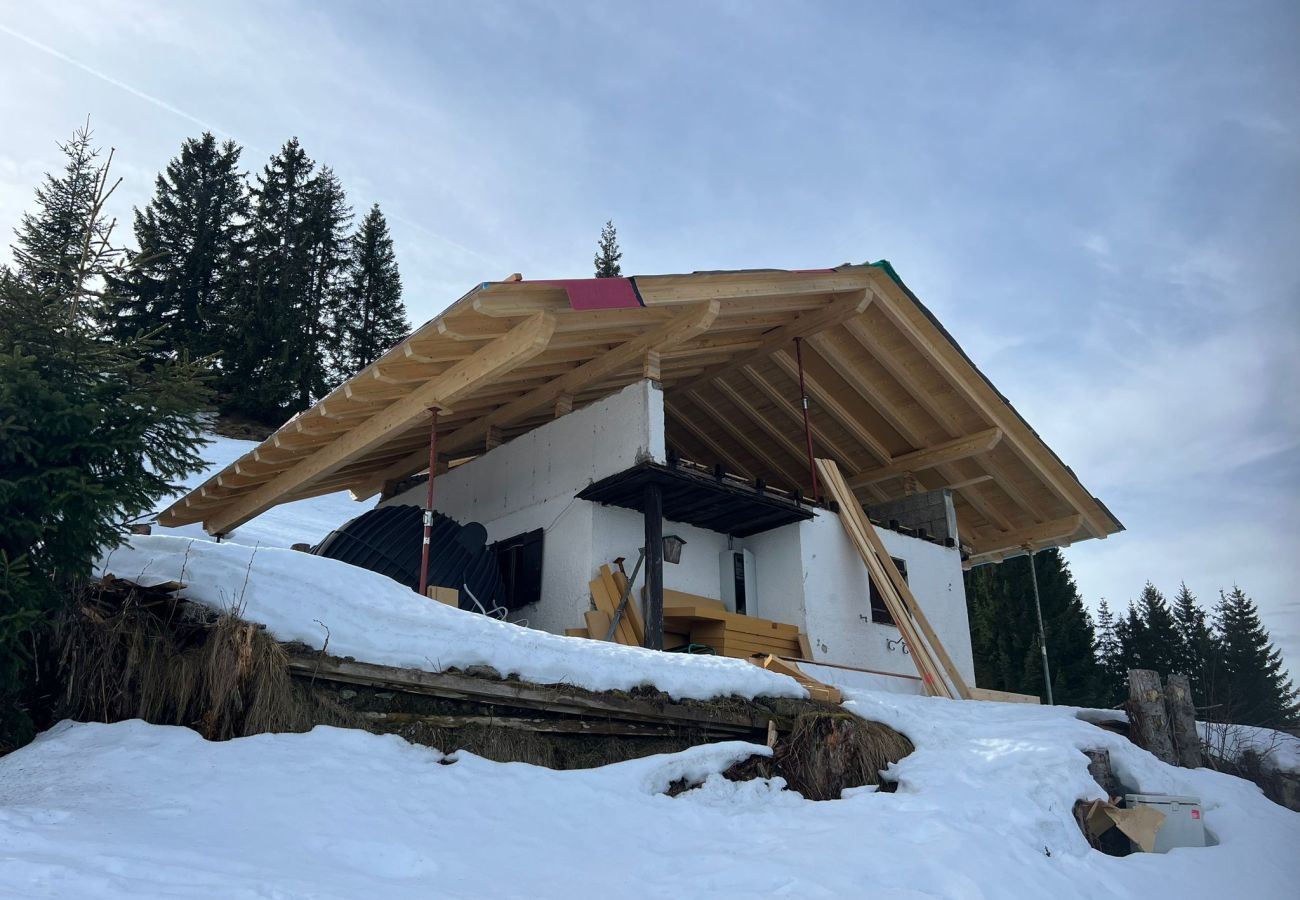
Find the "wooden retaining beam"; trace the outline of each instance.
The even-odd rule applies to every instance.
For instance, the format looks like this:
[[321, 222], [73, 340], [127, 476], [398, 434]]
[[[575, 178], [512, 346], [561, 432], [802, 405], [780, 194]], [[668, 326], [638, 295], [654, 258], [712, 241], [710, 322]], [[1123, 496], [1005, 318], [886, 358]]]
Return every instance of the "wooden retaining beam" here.
[[[540, 685], [456, 672], [432, 672], [373, 664], [321, 655], [290, 655], [289, 669], [297, 677], [370, 686], [518, 710], [535, 710], [553, 714], [701, 729], [747, 735], [766, 732], [771, 721], [779, 731], [789, 731], [794, 717], [752, 705], [731, 707], [707, 702], [675, 701], [610, 693], [599, 693], [571, 686]], [[521, 721], [516, 715], [514, 725]]]

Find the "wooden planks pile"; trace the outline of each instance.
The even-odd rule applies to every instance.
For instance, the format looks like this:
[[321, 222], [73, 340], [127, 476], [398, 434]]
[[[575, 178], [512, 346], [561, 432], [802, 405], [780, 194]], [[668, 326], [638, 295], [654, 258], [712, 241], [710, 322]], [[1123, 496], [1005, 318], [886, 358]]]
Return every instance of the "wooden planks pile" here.
[[747, 657], [750, 662], [761, 667], [793, 678], [808, 690], [811, 699], [838, 705], [842, 702], [842, 695], [839, 689], [816, 680], [802, 671], [797, 664], [791, 661], [770, 654]]
[[971, 700], [970, 690], [917, 602], [856, 497], [833, 460], [817, 459], [816, 466], [824, 484], [837, 504], [842, 525], [867, 567], [871, 581], [877, 588], [908, 645], [928, 695]]

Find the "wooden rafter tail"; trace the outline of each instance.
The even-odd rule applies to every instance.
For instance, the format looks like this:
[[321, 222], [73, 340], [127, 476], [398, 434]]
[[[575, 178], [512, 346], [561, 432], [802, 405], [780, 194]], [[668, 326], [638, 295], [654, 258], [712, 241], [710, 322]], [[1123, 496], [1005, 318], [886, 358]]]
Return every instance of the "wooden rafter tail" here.
[[912, 656], [929, 694], [954, 698], [954, 693], [940, 668], [940, 662], [953, 680], [957, 696], [969, 697], [969, 690], [927, 621], [921, 624], [924, 615], [917, 604], [888, 555], [834, 461], [818, 459], [816, 464], [824, 482], [839, 506], [841, 522], [867, 567], [869, 574], [912, 650]]

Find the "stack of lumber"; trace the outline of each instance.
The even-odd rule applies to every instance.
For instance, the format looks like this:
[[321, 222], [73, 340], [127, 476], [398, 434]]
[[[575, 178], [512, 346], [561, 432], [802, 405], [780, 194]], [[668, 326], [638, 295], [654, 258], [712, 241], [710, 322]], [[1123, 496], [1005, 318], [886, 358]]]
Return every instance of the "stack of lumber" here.
[[842, 526], [867, 568], [871, 582], [877, 588], [907, 644], [928, 695], [952, 698], [971, 699], [970, 689], [936, 634], [856, 497], [833, 460], [817, 459], [815, 463], [825, 485], [837, 505]]
[[[598, 640], [605, 640], [627, 583], [622, 571], [615, 572], [607, 565], [602, 565], [596, 578], [589, 583], [591, 597], [595, 608], [586, 612], [584, 627], [565, 629], [565, 636], [582, 637]], [[629, 597], [613, 637], [614, 642], [631, 646], [642, 646], [644, 639], [644, 622], [639, 606], [634, 597]], [[665, 649], [670, 649], [669, 639], [665, 633]]]
[[664, 631], [687, 635], [691, 643], [711, 646], [717, 654], [737, 658], [746, 658], [754, 654], [770, 654], [778, 656], [800, 656], [805, 654], [806, 639], [796, 626], [729, 612], [721, 601], [677, 591], [664, 590]]

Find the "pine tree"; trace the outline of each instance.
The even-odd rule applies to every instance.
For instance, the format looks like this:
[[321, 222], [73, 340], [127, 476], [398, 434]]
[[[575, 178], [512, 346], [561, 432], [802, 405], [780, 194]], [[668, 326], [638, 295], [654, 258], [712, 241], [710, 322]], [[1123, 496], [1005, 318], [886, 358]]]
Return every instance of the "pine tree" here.
[[264, 167], [251, 191], [252, 207], [247, 263], [231, 304], [223, 342], [225, 408], [272, 424], [283, 421], [301, 398], [304, 370], [298, 358], [307, 343], [303, 332], [315, 334], [321, 323], [303, 321], [313, 282], [315, 260], [312, 245], [320, 198], [311, 185], [315, 165], [293, 137]]
[[1100, 680], [1099, 695], [1102, 705], [1113, 708], [1122, 702], [1126, 694], [1126, 682], [1127, 676], [1119, 632], [1119, 625], [1110, 609], [1107, 600], [1103, 597], [1099, 605], [1096, 632], [1097, 636], [1096, 649]]
[[102, 241], [110, 225], [104, 215], [90, 216], [102, 167], [96, 162], [99, 151], [93, 144], [88, 123], [75, 131], [70, 141], [57, 145], [65, 158], [63, 173], [57, 176], [47, 173], [43, 184], [36, 189], [36, 212], [24, 214], [15, 234], [14, 253], [18, 267], [13, 274], [38, 289], [68, 296], [76, 289], [76, 280], [91, 241]]
[[247, 187], [237, 167], [241, 150], [232, 140], [219, 144], [211, 133], [184, 141], [180, 153], [156, 179], [154, 197], [144, 209], [135, 211], [134, 230], [139, 250], [128, 282], [121, 287], [130, 298], [114, 329], [121, 338], [143, 333], [157, 333], [160, 349], [165, 356], [186, 352], [196, 358], [216, 354], [220, 347], [225, 303], [236, 293], [232, 279], [239, 277], [238, 254], [242, 251], [248, 214]]
[[[39, 240], [21, 240], [14, 250], [18, 270], [0, 278], [0, 510], [0, 683], [0, 751], [29, 737], [33, 728], [48, 723], [33, 720], [49, 689], [34, 677], [39, 660], [50, 660], [50, 625], [78, 582], [89, 577], [96, 555], [123, 539], [126, 522], [152, 509], [157, 501], [175, 490], [172, 482], [201, 469], [198, 410], [205, 398], [197, 366], [187, 361], [144, 365], [150, 347], [140, 339], [115, 340], [102, 325], [116, 318], [118, 299], [102, 285], [121, 279], [120, 253], [110, 246], [112, 225], [99, 228], [107, 195], [107, 164], [91, 168], [92, 184], [80, 206], [83, 220], [69, 229], [88, 236], [69, 270], [50, 266], [32, 254], [60, 244]], [[39, 209], [24, 222], [59, 222], [70, 192], [50, 190], [49, 182], [37, 195]], [[84, 158], [95, 158], [88, 141], [82, 147]]]
[[307, 290], [298, 298], [295, 319], [301, 326], [289, 337], [292, 378], [296, 388], [292, 403], [299, 409], [306, 408], [329, 391], [334, 383], [330, 370], [331, 344], [339, 329], [343, 286], [342, 277], [349, 259], [349, 241], [347, 230], [352, 215], [342, 186], [330, 167], [324, 165], [307, 186], [308, 199], [305, 222], [305, 246], [308, 256]]
[[1219, 653], [1219, 665], [1214, 678], [1212, 712], [1215, 719], [1241, 724], [1276, 728], [1300, 723], [1300, 697], [1284, 669], [1280, 651], [1275, 648], [1259, 617], [1256, 604], [1235, 585], [1231, 593], [1220, 592], [1220, 601], [1215, 612], [1215, 628]]
[[[966, 586], [977, 682], [982, 687], [1046, 696], [1031, 576], [1028, 557], [1018, 557], [996, 565], [980, 566], [968, 573]], [[1094, 629], [1062, 554], [1056, 549], [1037, 552], [1033, 560], [1037, 571], [1055, 702], [1093, 706], [1099, 702], [1101, 686], [1096, 658]]]
[[1129, 656], [1129, 668], [1141, 668], [1155, 670], [1163, 676], [1173, 673], [1187, 673], [1187, 654], [1176, 622], [1162, 593], [1148, 581], [1140, 594], [1135, 612], [1141, 624], [1133, 632], [1132, 652]]
[[376, 203], [366, 215], [350, 243], [350, 258], [346, 275], [336, 345], [336, 367], [339, 377], [346, 378], [361, 370], [402, 339], [411, 329], [401, 297], [401, 280], [387, 223], [379, 207]]
[[620, 261], [623, 254], [618, 244], [616, 230], [611, 220], [608, 220], [602, 229], [597, 253], [594, 259], [595, 271], [595, 277], [600, 278], [621, 277]]
[[1179, 591], [1175, 598], [1173, 613], [1181, 639], [1186, 661], [1185, 669], [1191, 686], [1194, 701], [1199, 707], [1209, 703], [1209, 686], [1213, 679], [1213, 671], [1218, 653], [1206, 613], [1197, 602], [1185, 583], [1180, 583]]

